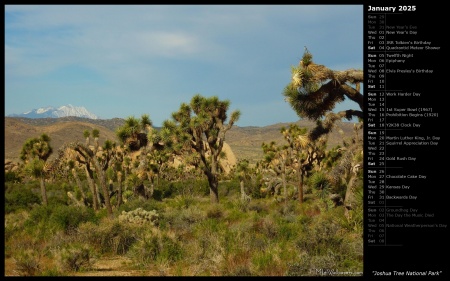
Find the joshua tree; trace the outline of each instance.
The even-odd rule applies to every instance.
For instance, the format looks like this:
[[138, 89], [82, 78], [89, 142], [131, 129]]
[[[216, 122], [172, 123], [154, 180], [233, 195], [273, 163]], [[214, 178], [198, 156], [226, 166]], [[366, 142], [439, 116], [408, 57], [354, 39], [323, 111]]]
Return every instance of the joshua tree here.
[[339, 185], [343, 182], [346, 187], [344, 201], [344, 205], [346, 209], [346, 215], [348, 215], [348, 211], [353, 210], [358, 203], [359, 198], [356, 197], [362, 194], [357, 192], [362, 185], [363, 154], [363, 146], [362, 144], [363, 140], [358, 131], [362, 129], [363, 124], [360, 122], [354, 125], [354, 135], [350, 141], [344, 141], [344, 146], [339, 150], [342, 152], [342, 156], [338, 159], [336, 164], [334, 165], [329, 174], [330, 181], [334, 186]]
[[147, 133], [152, 130], [152, 122], [147, 114], [143, 114], [140, 120], [134, 117], [135, 116], [130, 116], [125, 119], [125, 124], [116, 130], [116, 134], [122, 143], [132, 151], [136, 151], [143, 147], [147, 146]]
[[[292, 156], [292, 150], [288, 145], [283, 145], [277, 146], [275, 141], [268, 143], [263, 142], [262, 147], [264, 154], [264, 163], [268, 171], [275, 175], [277, 178], [281, 176], [281, 180], [283, 188], [284, 198], [287, 201], [287, 196], [286, 175], [291, 171], [289, 168], [292, 164], [293, 159]], [[274, 195], [277, 195], [279, 189], [275, 188]]]
[[288, 143], [294, 161], [291, 164], [296, 171], [298, 176], [298, 200], [300, 204], [303, 203], [304, 196], [303, 195], [303, 187], [304, 179], [309, 171], [311, 171], [314, 166], [315, 165], [319, 166], [321, 161], [325, 155], [326, 138], [322, 137], [316, 141], [311, 141], [307, 134], [307, 128], [299, 128], [296, 124], [291, 124], [289, 128], [282, 128], [281, 131], [285, 139]]
[[84, 203], [86, 204], [87, 200], [87, 197], [84, 191], [84, 189], [81, 181], [78, 175], [77, 168], [74, 160], [69, 160], [67, 164], [68, 164], [69, 169], [70, 169], [75, 180], [79, 189]]
[[90, 144], [90, 134], [89, 130], [85, 130], [83, 133], [84, 136], [86, 140], [86, 146], [89, 146]]
[[227, 113], [230, 103], [228, 100], [221, 101], [216, 95], [208, 98], [197, 94], [191, 99], [190, 104], [182, 103], [179, 110], [171, 114], [173, 121], [166, 120], [162, 127], [163, 134], [167, 134], [172, 136], [170, 142], [166, 145], [174, 145], [174, 150], [180, 152], [184, 152], [189, 154], [194, 153], [198, 154], [201, 160], [201, 167], [208, 180], [210, 191], [210, 199], [212, 203], [219, 203], [218, 189], [219, 175], [219, 164], [218, 159], [222, 150], [225, 139], [225, 134], [240, 117], [240, 110], [233, 111], [227, 125], [225, 123], [228, 117]]
[[93, 206], [93, 208], [96, 212], [99, 208], [100, 203], [99, 201], [98, 192], [97, 188], [95, 184], [94, 176], [94, 172], [91, 163], [90, 159], [85, 157], [83, 154], [79, 153], [76, 157], [76, 160], [84, 167], [86, 175], [86, 179], [88, 183], [89, 188], [92, 194]]
[[53, 150], [50, 144], [51, 139], [48, 135], [44, 133], [38, 138], [31, 138], [26, 141], [21, 150], [20, 157], [25, 164], [26, 164], [25, 169], [26, 172], [33, 177], [40, 180], [41, 191], [43, 206], [48, 204], [45, 182], [45, 165], [47, 160], [50, 156], [52, 154]]
[[113, 156], [112, 152], [114, 145], [110, 140], [106, 140], [101, 153], [99, 153], [99, 141], [98, 143], [99, 132], [96, 128], [92, 131], [92, 135], [94, 138], [94, 147], [92, 151], [88, 146], [78, 143], [73, 143], [70, 145], [73, 150], [77, 152], [77, 161], [85, 166], [86, 171], [91, 190], [93, 191], [94, 209], [96, 209], [96, 205], [95, 201], [98, 200], [96, 194], [98, 194], [93, 179], [93, 172], [91, 167], [93, 167], [97, 176], [103, 195], [108, 215], [112, 216], [112, 206], [110, 202], [110, 193], [106, 181], [106, 170], [114, 164]]
[[[363, 83], [363, 70], [351, 69], [340, 71], [331, 70], [323, 65], [314, 64], [312, 55], [305, 47], [305, 52], [297, 67], [291, 67], [292, 76], [292, 80], [285, 88], [283, 94], [292, 107], [300, 117], [310, 119], [318, 122], [317, 127], [309, 133], [312, 140], [318, 139], [321, 135], [329, 133], [332, 129], [336, 121], [345, 118], [350, 121], [353, 117], [363, 119], [363, 111], [364, 107], [363, 96], [360, 92], [360, 84]], [[361, 110], [347, 110], [336, 113], [332, 112], [336, 104], [342, 102], [347, 98], [357, 103]], [[320, 119], [326, 117], [324, 122]]]
[[247, 181], [250, 177], [251, 168], [250, 168], [248, 159], [242, 159], [237, 163], [236, 168], [236, 173], [240, 183], [241, 196], [241, 200], [245, 202], [246, 201], [250, 201], [251, 197], [245, 193], [245, 188], [244, 184], [246, 179]]

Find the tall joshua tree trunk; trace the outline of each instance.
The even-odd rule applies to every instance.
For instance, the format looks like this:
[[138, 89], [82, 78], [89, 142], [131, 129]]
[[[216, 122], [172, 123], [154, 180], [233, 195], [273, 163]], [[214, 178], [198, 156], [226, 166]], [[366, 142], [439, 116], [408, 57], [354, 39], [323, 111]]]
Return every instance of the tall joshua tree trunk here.
[[109, 192], [104, 171], [101, 168], [100, 164], [97, 159], [94, 157], [92, 158], [94, 163], [94, 164], [102, 191], [104, 196], [105, 204], [107, 211], [109, 216], [112, 217], [113, 214], [112, 209], [112, 205], [111, 207]]
[[207, 176], [210, 189], [210, 197], [211, 203], [219, 203], [218, 185], [218, 181], [217, 176], [213, 175], [212, 173], [208, 173]]
[[86, 164], [85, 166], [86, 178], [93, 197], [92, 199], [93, 201], [93, 209], [96, 211], [100, 210], [99, 209], [99, 204], [97, 188], [96, 189], [95, 183], [93, 178], [93, 174], [89, 167]]
[[39, 178], [40, 180], [41, 193], [42, 197], [43, 205], [46, 206], [48, 205], [47, 193], [46, 192], [45, 180], [43, 176], [42, 176]]
[[118, 186], [117, 203], [117, 208], [119, 208], [121, 206], [122, 202], [122, 172], [118, 171], [117, 174]]
[[83, 201], [83, 203], [85, 203], [87, 202], [87, 198], [82, 185], [81, 181], [75, 168], [72, 168], [71, 170], [73, 177], [74, 177], [81, 194]]

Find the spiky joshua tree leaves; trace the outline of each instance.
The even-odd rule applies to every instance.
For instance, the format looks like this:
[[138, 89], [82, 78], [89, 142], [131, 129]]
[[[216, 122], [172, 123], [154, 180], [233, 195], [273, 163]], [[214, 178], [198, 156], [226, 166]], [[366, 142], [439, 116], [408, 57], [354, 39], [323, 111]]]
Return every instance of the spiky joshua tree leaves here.
[[143, 114], [140, 119], [135, 118], [134, 116], [130, 116], [125, 119], [125, 124], [117, 129], [116, 134], [122, 143], [128, 147], [132, 151], [136, 151], [143, 147], [147, 145], [147, 134], [150, 129], [151, 131], [152, 122], [148, 114]]
[[220, 169], [218, 159], [222, 150], [226, 133], [240, 117], [240, 110], [232, 111], [228, 124], [225, 124], [228, 118], [227, 114], [230, 104], [230, 100], [225, 100], [221, 101], [217, 96], [205, 97], [197, 93], [191, 100], [189, 104], [182, 103], [179, 110], [176, 112], [172, 113], [172, 120], [166, 120], [163, 124], [162, 132], [164, 137], [167, 133], [168, 142], [165, 145], [173, 145], [174, 151], [178, 153], [185, 153], [189, 154], [196, 153], [200, 158], [200, 165], [203, 172], [206, 176], [208, 180], [210, 191], [210, 199], [212, 203], [219, 203], [218, 186]]
[[[351, 69], [343, 71], [336, 71], [314, 63], [312, 54], [305, 47], [305, 52], [297, 67], [291, 67], [292, 76], [292, 80], [285, 88], [283, 94], [299, 117], [317, 121], [317, 127], [309, 133], [312, 140], [318, 139], [321, 135], [329, 133], [332, 129], [336, 121], [345, 118], [350, 121], [354, 116], [362, 120], [364, 107], [363, 96], [360, 92], [360, 84], [363, 83], [363, 70]], [[342, 102], [347, 98], [357, 103], [361, 110], [354, 110], [350, 109], [335, 113], [331, 112], [337, 104]], [[325, 122], [320, 120], [325, 117]]]

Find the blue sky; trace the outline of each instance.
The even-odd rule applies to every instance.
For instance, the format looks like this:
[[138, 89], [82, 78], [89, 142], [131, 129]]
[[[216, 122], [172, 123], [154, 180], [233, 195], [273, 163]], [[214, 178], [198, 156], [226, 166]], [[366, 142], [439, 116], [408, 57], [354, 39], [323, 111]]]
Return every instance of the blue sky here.
[[[237, 108], [242, 112], [237, 126], [264, 126], [282, 122], [296, 122], [299, 118], [281, 94], [284, 88], [291, 80], [291, 66], [297, 65], [303, 54], [305, 45], [312, 54], [314, 61], [335, 70], [344, 70], [350, 68], [363, 69], [363, 5], [123, 5], [36, 5], [5, 5], [5, 114], [22, 113], [41, 107], [66, 105], [81, 106], [103, 119], [118, 117], [149, 115], [155, 126], [159, 126], [177, 110], [182, 102], [188, 102], [197, 93], [207, 97], [212, 96], [230, 100], [230, 112]], [[335, 110], [358, 109], [355, 103], [347, 101], [337, 106]]]

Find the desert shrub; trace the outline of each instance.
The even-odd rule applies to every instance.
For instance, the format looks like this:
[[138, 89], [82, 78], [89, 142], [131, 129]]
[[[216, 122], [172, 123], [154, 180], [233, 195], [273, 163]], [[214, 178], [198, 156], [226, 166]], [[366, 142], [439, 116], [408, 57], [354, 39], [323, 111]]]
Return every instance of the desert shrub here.
[[229, 270], [229, 271], [224, 273], [223, 275], [226, 276], [237, 276], [235, 277], [242, 276], [253, 276], [249, 265], [247, 264], [239, 264], [241, 265], [237, 265]]
[[225, 181], [220, 181], [218, 191], [219, 189], [219, 197], [229, 197], [238, 196], [240, 193], [240, 185], [239, 180], [238, 180], [234, 178], [233, 179]]
[[132, 190], [126, 190], [124, 191], [123, 191], [122, 195], [123, 201], [128, 203], [129, 201], [133, 199], [134, 193]]
[[[15, 213], [5, 214], [5, 226], [4, 233], [5, 243], [10, 240], [9, 239], [14, 237], [20, 234], [20, 233], [23, 229], [25, 223], [29, 216], [29, 213], [25, 211]], [[6, 253], [6, 246], [5, 244], [5, 255]]]
[[[196, 224], [193, 228], [193, 234], [192, 243], [195, 243], [196, 253], [189, 252], [189, 256], [193, 256], [193, 260], [195, 260], [197, 264], [212, 269], [220, 269], [220, 266], [224, 260], [227, 250], [226, 248], [230, 246], [225, 243], [224, 235], [227, 231], [227, 225], [221, 220], [210, 218], [208, 218]], [[203, 274], [219, 274], [212, 272], [206, 272]]]
[[240, 212], [248, 212], [249, 210], [249, 206], [250, 206], [248, 202], [244, 201], [239, 199], [235, 199], [230, 201], [232, 204], [232, 208], [236, 209]]
[[306, 251], [311, 255], [322, 255], [326, 254], [330, 250], [335, 251], [339, 251], [339, 249], [342, 244], [343, 239], [340, 231], [341, 227], [334, 221], [330, 219], [320, 217], [311, 223], [310, 227], [303, 231], [303, 235], [300, 236], [296, 243], [297, 247], [304, 251]]
[[251, 201], [248, 205], [248, 209], [252, 211], [254, 211], [258, 213], [268, 213], [269, 210], [267, 206], [265, 205], [260, 201], [253, 200], [255, 201]]
[[76, 271], [80, 271], [89, 269], [92, 265], [93, 251], [87, 245], [83, 245], [79, 243], [74, 243], [66, 245], [55, 253], [58, 265], [60, 270], [64, 272]]
[[48, 204], [51, 205], [67, 205], [67, 202], [69, 202], [69, 197], [68, 199], [67, 192], [69, 191], [73, 192], [74, 188], [68, 184], [64, 182], [55, 182], [53, 183], [46, 183], [47, 194], [48, 198]]
[[218, 255], [222, 254], [225, 260], [222, 264], [222, 274], [229, 276], [250, 276], [255, 275], [252, 271], [254, 267], [252, 265], [252, 254], [259, 252], [265, 252], [267, 244], [263, 235], [248, 230], [242, 223], [239, 227], [234, 227], [223, 234], [223, 243], [224, 253], [218, 252]]
[[278, 223], [278, 235], [279, 239], [286, 241], [290, 241], [292, 239], [297, 238], [298, 234], [300, 231], [297, 222], [289, 222], [282, 220], [281, 219]]
[[46, 276], [50, 277], [57, 276], [62, 276], [64, 275], [62, 271], [56, 267], [51, 267], [53, 268], [42, 269], [42, 271], [37, 275], [40, 276]]
[[270, 216], [268, 216], [263, 218], [255, 220], [253, 224], [253, 230], [258, 233], [265, 235], [268, 239], [272, 239], [276, 238], [279, 234], [279, 228], [277, 224], [274, 219]]
[[22, 180], [22, 178], [19, 173], [12, 171], [7, 171], [9, 172], [5, 172], [4, 178], [5, 176], [5, 182], [9, 182], [20, 183]]
[[249, 194], [253, 198], [263, 198], [268, 194], [263, 194], [261, 191], [262, 183], [261, 185], [262, 179], [262, 175], [258, 174], [256, 177], [252, 177], [252, 179], [246, 184]]
[[167, 235], [163, 234], [161, 238], [161, 241], [162, 249], [160, 253], [160, 257], [163, 261], [174, 262], [182, 259], [183, 255], [182, 245], [175, 239]]
[[170, 205], [179, 210], [183, 209], [187, 209], [190, 206], [195, 203], [195, 198], [191, 195], [185, 194], [187, 195], [178, 195], [173, 198], [173, 200], [167, 201], [165, 202], [170, 203]]
[[165, 198], [176, 197], [174, 196], [181, 195], [202, 196], [209, 195], [209, 186], [207, 180], [202, 178], [203, 179], [188, 179], [181, 181], [173, 181], [161, 180], [159, 185], [155, 188], [153, 196], [154, 200], [161, 200]]
[[106, 208], [103, 208], [99, 209], [96, 213], [96, 221], [99, 222], [103, 219], [106, 218], [110, 217], [109, 216], [108, 212]]
[[80, 223], [89, 221], [96, 222], [97, 218], [93, 209], [85, 207], [68, 206], [62, 205], [58, 205], [53, 208], [52, 213], [49, 220], [50, 224], [54, 225], [59, 229], [66, 231], [76, 228]]
[[40, 255], [38, 250], [32, 249], [21, 249], [14, 253], [13, 257], [16, 267], [16, 271], [19, 276], [34, 276], [40, 272]]
[[158, 201], [162, 201], [164, 197], [163, 198], [163, 193], [160, 189], [156, 188], [155, 188], [153, 192], [152, 198]]
[[199, 177], [201, 178], [194, 178], [188, 179], [181, 181], [175, 182], [173, 183], [176, 190], [177, 191], [175, 195], [182, 195], [203, 196], [208, 196], [210, 191], [209, 190], [209, 185], [207, 179], [203, 177]]
[[243, 206], [238, 202], [241, 202], [241, 200], [234, 200], [231, 202], [229, 201], [230, 204], [227, 208], [226, 206], [227, 212], [227, 216], [226, 214], [225, 220], [229, 222], [240, 222], [240, 221], [245, 219], [248, 215], [248, 213], [244, 211], [239, 207]]
[[152, 231], [145, 234], [139, 238], [137, 242], [133, 244], [128, 253], [128, 255], [132, 258], [134, 262], [140, 266], [145, 267], [152, 264], [156, 261], [161, 262], [167, 262], [171, 263], [182, 259], [183, 255], [183, 251], [180, 242], [164, 233], [157, 231]]
[[13, 256], [17, 253], [21, 252], [21, 251], [30, 249], [38, 253], [42, 252], [41, 242], [39, 238], [34, 235], [23, 232], [20, 233], [20, 234], [10, 238], [10, 239], [7, 244], [8, 248], [4, 251], [8, 250], [9, 251], [7, 252], [12, 254], [9, 256]]
[[179, 233], [185, 233], [190, 231], [192, 225], [201, 221], [206, 218], [206, 212], [202, 210], [197, 206], [193, 205], [186, 209], [184, 209], [181, 213], [179, 209], [171, 207], [167, 207], [164, 211], [161, 216], [159, 225], [161, 229], [171, 228], [175, 229]]
[[191, 186], [192, 194], [193, 195], [204, 196], [208, 196], [210, 192], [209, 187], [209, 185], [207, 179], [203, 178], [199, 179], [191, 179], [184, 183], [189, 186]]
[[286, 276], [306, 276], [310, 274], [310, 271], [309, 264], [297, 262], [290, 262], [289, 264], [288, 262], [287, 269], [285, 275]]
[[270, 239], [269, 239], [264, 235], [257, 233], [255, 233], [252, 237], [250, 241], [250, 248], [255, 250], [256, 251], [263, 251], [268, 247]]
[[299, 213], [298, 209], [299, 205], [298, 201], [292, 200], [288, 200], [290, 201], [283, 202], [283, 204], [280, 204], [277, 208], [278, 213], [284, 217], [293, 215], [297, 215]]
[[63, 205], [67, 205], [67, 204], [69, 200], [67, 194], [63, 194], [58, 192], [60, 194], [50, 193], [46, 193], [51, 195], [48, 195], [48, 205], [51, 206]]
[[182, 220], [188, 222], [186, 223], [192, 224], [196, 223], [206, 218], [206, 216], [205, 212], [200, 209], [199, 207], [195, 206], [191, 206], [184, 211], [182, 212], [181, 217]]
[[278, 258], [274, 252], [270, 249], [267, 250], [263, 252], [255, 252], [253, 256], [252, 257], [251, 261], [254, 268], [254, 272], [261, 276], [270, 276], [279, 275], [276, 271], [280, 270], [280, 266], [278, 262], [277, 263]]
[[161, 180], [159, 185], [154, 189], [153, 198], [156, 200], [162, 200], [163, 198], [167, 198], [172, 196], [176, 194], [177, 190], [177, 183], [169, 181], [163, 180]]
[[39, 223], [47, 223], [52, 213], [52, 206], [36, 205], [31, 209], [30, 214], [28, 218], [25, 222], [24, 225], [27, 229], [27, 227], [32, 227]]
[[90, 245], [100, 253], [105, 254], [103, 253], [123, 254], [127, 252], [132, 245], [146, 228], [144, 226], [136, 225], [131, 225], [127, 223], [120, 223], [118, 219], [112, 220], [105, 218], [97, 225], [91, 222], [81, 223], [78, 228], [78, 238], [80, 242], [88, 243]]
[[5, 213], [9, 213], [14, 212], [21, 209], [29, 210], [32, 205], [36, 204], [40, 204], [41, 200], [39, 196], [33, 192], [30, 188], [24, 187], [15, 187], [9, 189], [5, 194]]
[[215, 219], [222, 218], [224, 214], [224, 212], [221, 205], [215, 204], [211, 206], [210, 206], [207, 211], [207, 218], [211, 218]]

